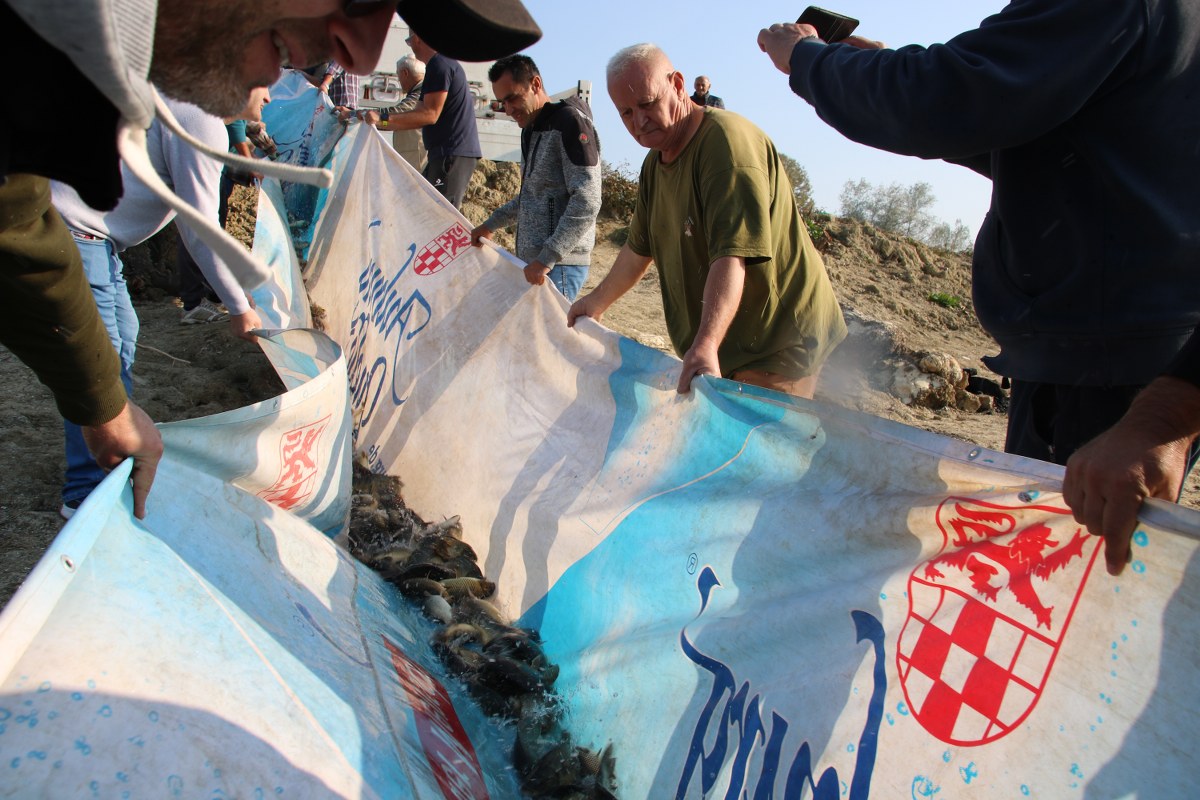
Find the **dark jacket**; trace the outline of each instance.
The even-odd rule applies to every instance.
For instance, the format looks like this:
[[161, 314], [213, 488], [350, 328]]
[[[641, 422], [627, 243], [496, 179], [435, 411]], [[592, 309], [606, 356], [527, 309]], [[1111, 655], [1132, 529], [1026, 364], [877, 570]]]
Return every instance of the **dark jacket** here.
[[0, 41], [9, 57], [45, 85], [73, 87], [72, 112], [88, 122], [85, 136], [59, 124], [45, 124], [61, 116], [61, 106], [50, 92], [36, 91], [0, 112], [0, 322], [0, 342], [37, 373], [39, 380], [53, 392], [60, 413], [71, 422], [89, 426], [110, 420], [125, 406], [126, 394], [120, 379], [120, 364], [98, 312], [73, 239], [52, 207], [48, 177], [72, 184], [86, 202], [99, 209], [114, 208], [122, 192], [120, 164], [116, 146], [119, 113], [115, 105], [89, 81], [74, 63], [26, 24], [8, 5], [0, 2]]
[[545, 104], [532, 123], [522, 130], [522, 184], [518, 196], [494, 211], [484, 224], [493, 231], [517, 223], [516, 255], [527, 262], [539, 261], [551, 268], [558, 264], [589, 265], [595, 237], [595, 222], [600, 206], [601, 173], [599, 143], [592, 122], [590, 109], [583, 100], [574, 97], [563, 101]]
[[1144, 384], [1165, 371], [1200, 320], [1200, 207], [1193, 179], [1200, 171], [1200, 17], [1189, 0], [1019, 0], [943, 45], [870, 51], [805, 39], [793, 48], [790, 87], [814, 106], [821, 118], [854, 140], [893, 152], [962, 163], [993, 179], [992, 205], [977, 238], [973, 268], [973, 298], [980, 321], [1002, 348], [988, 363], [999, 373], [1023, 380], [1094, 386]]

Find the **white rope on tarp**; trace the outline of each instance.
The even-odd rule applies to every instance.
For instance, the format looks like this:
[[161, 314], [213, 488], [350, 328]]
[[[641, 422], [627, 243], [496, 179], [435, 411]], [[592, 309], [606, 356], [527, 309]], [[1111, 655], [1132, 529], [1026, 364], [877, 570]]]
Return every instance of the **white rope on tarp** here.
[[229, 151], [214, 148], [191, 135], [178, 122], [156, 90], [154, 93], [158, 118], [170, 131], [196, 149], [225, 164], [245, 172], [252, 172], [290, 182], [302, 183], [323, 188], [332, 187], [333, 175], [329, 169], [302, 166], [268, 160], [245, 157]]

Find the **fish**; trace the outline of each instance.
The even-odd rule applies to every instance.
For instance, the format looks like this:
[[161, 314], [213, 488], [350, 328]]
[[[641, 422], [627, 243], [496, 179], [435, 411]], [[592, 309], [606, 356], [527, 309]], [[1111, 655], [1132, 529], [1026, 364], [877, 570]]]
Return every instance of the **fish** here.
[[351, 495], [351, 506], [352, 510], [360, 510], [364, 509], [371, 510], [378, 508], [378, 499], [372, 494], [368, 492], [358, 492]]
[[540, 657], [544, 660], [544, 654], [539, 644], [522, 629], [516, 628], [509, 632], [500, 633], [492, 637], [484, 647], [484, 651], [490, 655], [495, 655], [517, 659], [530, 664]]
[[368, 566], [380, 572], [404, 567], [409, 561], [412, 555], [412, 550], [404, 547], [394, 547], [371, 558], [368, 562]]
[[501, 656], [485, 656], [477, 672], [478, 680], [495, 691], [509, 696], [544, 692], [545, 686], [539, 672], [528, 665], [514, 659]]
[[452, 599], [470, 596], [481, 599], [487, 598], [493, 595], [496, 589], [495, 583], [482, 578], [470, 578], [449, 577], [449, 578], [438, 578]]
[[397, 580], [404, 580], [410, 578], [426, 578], [441, 583], [453, 598], [454, 592], [446, 583], [449, 579], [456, 579], [456, 573], [446, 565], [430, 562], [416, 562], [408, 564], [397, 573]]
[[548, 751], [523, 775], [522, 790], [531, 795], [544, 795], [576, 784], [582, 777], [580, 765], [574, 746], [570, 743], [569, 738], [564, 737], [563, 741]]
[[453, 619], [453, 611], [448, 601], [443, 597], [436, 594], [426, 596], [423, 602], [423, 610], [426, 615], [435, 620], [444, 624], [450, 624]]
[[484, 578], [483, 574], [476, 560], [467, 555], [445, 560], [445, 566], [453, 569], [457, 577], [462, 578]]
[[442, 584], [435, 580], [419, 577], [403, 579], [396, 584], [401, 593], [410, 598], [421, 598], [431, 596], [438, 596], [448, 600], [448, 594]]
[[472, 547], [465, 542], [452, 536], [442, 535], [431, 540], [431, 547], [434, 554], [443, 561], [448, 561], [461, 557], [466, 557], [477, 563], [479, 559]]
[[440, 522], [428, 524], [418, 531], [417, 536], [422, 538], [445, 533], [449, 533], [451, 537], [461, 539], [462, 531], [460, 516], [456, 515]]
[[471, 622], [485, 626], [498, 626], [505, 630], [513, 630], [497, 607], [488, 601], [468, 595], [457, 599], [455, 604], [456, 616], [456, 621]]

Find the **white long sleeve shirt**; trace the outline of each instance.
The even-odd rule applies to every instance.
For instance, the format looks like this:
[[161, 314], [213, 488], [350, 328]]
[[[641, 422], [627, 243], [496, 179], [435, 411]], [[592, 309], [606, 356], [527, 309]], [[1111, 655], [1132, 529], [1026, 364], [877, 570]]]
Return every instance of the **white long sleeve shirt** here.
[[[117, 253], [145, 241], [174, 220], [175, 212], [155, 195], [122, 164], [124, 194], [116, 208], [108, 212], [100, 212], [86, 205], [71, 187], [57, 182], [51, 182], [53, 203], [70, 229], [112, 241]], [[214, 221], [218, 218], [221, 163], [196, 150], [155, 120], [147, 132], [147, 148], [151, 164], [166, 185], [183, 200]], [[214, 291], [233, 315], [244, 314], [250, 307], [244, 292], [227, 267], [187, 225], [179, 227], [185, 246]], [[208, 145], [221, 150], [228, 149], [228, 136], [223, 121], [190, 104], [163, 98], [184, 130]]]

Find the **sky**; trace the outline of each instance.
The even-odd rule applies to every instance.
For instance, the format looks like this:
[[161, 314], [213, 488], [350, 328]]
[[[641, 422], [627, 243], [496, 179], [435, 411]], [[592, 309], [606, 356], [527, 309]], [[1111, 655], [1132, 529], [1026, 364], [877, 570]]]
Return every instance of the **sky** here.
[[[940, 220], [951, 223], [959, 220], [976, 233], [989, 204], [990, 181], [966, 169], [941, 162], [894, 155], [851, 142], [820, 120], [808, 104], [789, 90], [787, 79], [756, 46], [757, 31], [775, 22], [794, 21], [807, 5], [769, 0], [754, 2], [715, 2], [711, 0], [608, 0], [590, 5], [556, 0], [522, 0], [544, 32], [543, 39], [525, 51], [537, 63], [550, 94], [573, 86], [578, 79], [593, 83], [592, 104], [604, 160], [616, 166], [626, 165], [635, 173], [647, 153], [627, 134], [607, 94], [604, 71], [608, 60], [619, 48], [644, 41], [659, 45], [685, 77], [689, 93], [696, 74], [706, 74], [712, 81], [712, 93], [724, 99], [727, 108], [749, 118], [772, 138], [778, 150], [796, 159], [807, 171], [818, 208], [837, 214], [844, 183], [864, 178], [876, 185], [929, 183], [937, 199], [931, 211]], [[910, 0], [905, 3], [884, 0], [824, 0], [823, 7], [861, 20], [857, 33], [893, 46], [941, 43], [970, 28], [1005, 5], [1004, 0]]]

